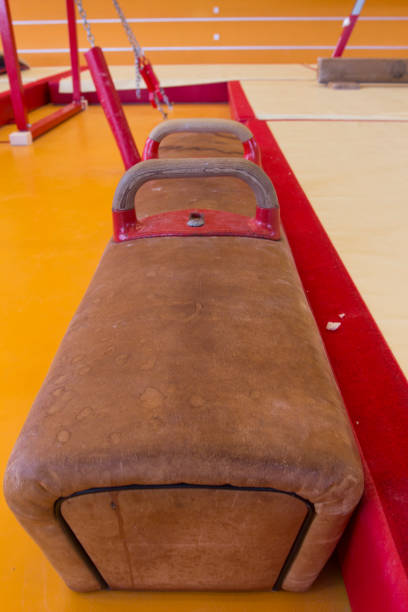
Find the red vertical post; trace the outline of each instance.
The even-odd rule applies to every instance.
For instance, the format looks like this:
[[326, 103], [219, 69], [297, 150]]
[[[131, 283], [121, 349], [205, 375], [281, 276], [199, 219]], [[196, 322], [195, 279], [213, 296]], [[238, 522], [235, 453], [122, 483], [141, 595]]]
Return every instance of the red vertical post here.
[[80, 102], [81, 98], [80, 83], [80, 77], [78, 53], [77, 31], [76, 24], [76, 15], [75, 11], [74, 0], [66, 0], [66, 4], [70, 50], [71, 68], [73, 87], [73, 102]]
[[361, 11], [363, 7], [365, 0], [356, 0], [355, 4], [351, 13], [349, 17], [346, 18], [343, 23], [343, 29], [341, 35], [333, 52], [332, 57], [341, 57], [351, 35], [355, 25], [359, 17]]
[[117, 143], [126, 169], [138, 163], [141, 159], [126, 118], [101, 48], [95, 46], [85, 53], [86, 60], [93, 79], [98, 97]]
[[11, 98], [15, 120], [17, 127], [20, 131], [28, 131], [28, 116], [25, 102], [24, 93], [17, 54], [14, 34], [8, 0], [0, 0], [0, 30], [3, 48], [5, 63], [10, 85], [10, 90]]

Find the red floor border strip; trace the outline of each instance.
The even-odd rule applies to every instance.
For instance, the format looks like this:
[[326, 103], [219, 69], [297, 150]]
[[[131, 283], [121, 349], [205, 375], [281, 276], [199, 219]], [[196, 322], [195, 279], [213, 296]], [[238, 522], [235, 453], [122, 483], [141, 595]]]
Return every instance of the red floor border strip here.
[[231, 115], [234, 120], [241, 122], [245, 122], [256, 118], [253, 110], [246, 97], [239, 81], [232, 81], [228, 83], [228, 92]]
[[[235, 83], [229, 90], [232, 116], [248, 125], [261, 148], [263, 167], [274, 183], [280, 203], [282, 220], [304, 288], [318, 325], [362, 452], [365, 469], [366, 485], [363, 500], [342, 541], [339, 551], [344, 580], [353, 610], [359, 612], [382, 612], [386, 611], [401, 612], [408, 610], [408, 446], [407, 442], [408, 422], [408, 384], [400, 368], [334, 247], [328, 237], [266, 122], [248, 117], [250, 106], [239, 83]], [[326, 322], [338, 319], [339, 313], [346, 313], [341, 326], [336, 332], [326, 331]]]
[[[176, 103], [223, 103], [228, 102], [227, 82], [218, 82], [216, 83], [208, 83], [193, 85], [163, 87], [171, 102]], [[135, 89], [118, 89], [117, 91], [121, 104], [150, 104], [148, 91], [145, 89], [140, 90], [140, 99], [137, 98]], [[53, 81], [50, 85], [50, 94], [51, 102], [55, 104], [66, 104], [72, 100], [72, 93], [59, 93], [59, 81]], [[85, 92], [81, 95], [90, 104], [99, 104], [98, 97], [96, 92]]]

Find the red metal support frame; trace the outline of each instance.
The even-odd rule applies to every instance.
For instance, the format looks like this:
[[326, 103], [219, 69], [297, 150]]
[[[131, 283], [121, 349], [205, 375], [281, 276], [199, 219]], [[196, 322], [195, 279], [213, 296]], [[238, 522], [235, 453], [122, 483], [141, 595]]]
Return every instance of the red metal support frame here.
[[10, 144], [23, 145], [31, 144], [32, 140], [38, 137], [84, 109], [86, 105], [81, 101], [80, 82], [80, 76], [74, 0], [66, 0], [71, 63], [71, 71], [73, 82], [73, 99], [71, 103], [47, 116], [39, 121], [30, 124], [28, 118], [28, 106], [26, 102], [20, 71], [10, 9], [8, 0], [0, 0], [0, 29], [3, 46], [5, 62], [10, 84], [10, 93], [14, 117], [18, 130], [10, 135]]
[[[164, 212], [147, 217], [140, 221], [136, 220], [134, 210], [127, 210], [113, 211], [113, 238], [115, 242], [120, 242], [157, 237], [180, 236], [237, 236], [262, 239], [275, 241], [280, 239], [279, 220], [279, 209], [265, 209], [257, 208], [255, 217], [248, 217], [238, 214], [224, 211], [205, 209], [190, 209]], [[201, 217], [205, 223], [202, 227], [198, 226], [189, 226], [188, 220], [195, 217]]]
[[68, 104], [47, 116], [33, 123], [29, 129], [33, 139], [35, 139], [56, 126], [75, 115], [83, 109], [82, 104], [77, 102], [73, 102]]
[[73, 0], [66, 0], [66, 6], [69, 38], [70, 54], [72, 78], [73, 84], [73, 101], [78, 103], [81, 101], [80, 78], [77, 35], [75, 6]]
[[[71, 70], [66, 70], [50, 76], [45, 77], [24, 85], [24, 92], [27, 112], [30, 112], [50, 103], [60, 106], [61, 105], [71, 104], [71, 99], [61, 100], [54, 101], [53, 93], [58, 86], [61, 79], [71, 76]], [[9, 123], [14, 123], [14, 117], [11, 99], [10, 91], [0, 92], [0, 126]], [[80, 71], [87, 70], [84, 66]]]
[[11, 99], [13, 108], [14, 116], [17, 127], [20, 131], [28, 131], [29, 127], [28, 120], [28, 115], [25, 102], [23, 85], [22, 82], [17, 54], [14, 34], [8, 0], [0, 0], [0, 30], [3, 48], [4, 58], [10, 86]]

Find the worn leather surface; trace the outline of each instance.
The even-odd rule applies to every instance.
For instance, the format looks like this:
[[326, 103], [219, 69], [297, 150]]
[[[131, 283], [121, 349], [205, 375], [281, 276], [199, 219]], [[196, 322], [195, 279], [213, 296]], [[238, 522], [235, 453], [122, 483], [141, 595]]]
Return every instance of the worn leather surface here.
[[165, 137], [161, 143], [159, 149], [159, 157], [169, 158], [184, 157], [227, 157], [243, 157], [243, 145], [234, 135], [226, 133], [213, 133], [215, 134], [189, 132], [185, 133], [172, 134]]
[[10, 505], [19, 516], [38, 525], [57, 499], [91, 487], [178, 483], [272, 487], [297, 494], [315, 504], [317, 514], [322, 513], [328, 530], [319, 546], [319, 555], [312, 553], [318, 541], [311, 541], [308, 561], [316, 575], [340, 534], [339, 529], [361, 494], [361, 468], [349, 425], [317, 330], [299, 282], [286, 244], [248, 238], [168, 238], [109, 244], [84, 299], [69, 328], [18, 441], [8, 469], [6, 491]]
[[[218, 237], [182, 238], [170, 237], [138, 240], [119, 244], [109, 243], [88, 290], [69, 327], [15, 447], [4, 479], [7, 501], [22, 524], [42, 548], [69, 586], [78, 590], [92, 590], [102, 586], [54, 514], [55, 501], [90, 488], [183, 483], [205, 485], [269, 487], [296, 494], [314, 504], [315, 517], [282, 586], [289, 590], [305, 590], [313, 581], [333, 549], [362, 491], [362, 471], [353, 435], [317, 329], [305, 297], [287, 243], [248, 238]], [[188, 207], [185, 198], [197, 198], [197, 208], [217, 208], [252, 214], [256, 202], [243, 183], [226, 178], [223, 188], [213, 179], [196, 179], [185, 185], [180, 180], [152, 182], [142, 188], [137, 197], [143, 214]], [[240, 503], [251, 529], [258, 528], [260, 559], [280, 536], [267, 521], [260, 520], [255, 509]], [[103, 553], [105, 544], [97, 545], [97, 522], [87, 521], [96, 556]], [[230, 585], [231, 567], [224, 569], [224, 588], [240, 588], [240, 584]], [[88, 511], [80, 509], [78, 525], [85, 524]], [[157, 528], [164, 529], [162, 512], [156, 518]], [[202, 574], [195, 574], [201, 588], [206, 588]], [[292, 539], [289, 530], [280, 554]], [[220, 521], [228, 521], [229, 513], [221, 513]], [[293, 512], [293, 526], [301, 519]]]
[[[217, 209], [251, 216], [255, 214], [255, 198], [250, 188], [243, 181], [233, 178], [219, 177], [221, 178], [191, 179], [178, 179], [151, 181], [140, 189], [136, 197], [136, 207], [137, 217], [142, 219], [147, 216], [174, 209], [198, 208]], [[196, 157], [228, 157], [242, 158], [243, 152], [242, 143], [230, 134], [181, 133], [167, 136], [160, 145], [159, 152], [159, 158]]]

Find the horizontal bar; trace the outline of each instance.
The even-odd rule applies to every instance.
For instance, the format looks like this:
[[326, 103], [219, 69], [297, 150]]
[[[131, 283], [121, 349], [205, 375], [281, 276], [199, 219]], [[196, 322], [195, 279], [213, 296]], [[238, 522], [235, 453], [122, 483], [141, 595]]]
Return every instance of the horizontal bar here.
[[[221, 22], [298, 22], [331, 21], [344, 21], [345, 16], [251, 16], [249, 17], [184, 17], [134, 18], [127, 18], [128, 23], [181, 23], [210, 22], [214, 23]], [[68, 21], [61, 19], [53, 20], [17, 20], [13, 21], [13, 25], [18, 26], [41, 25], [58, 25], [66, 24]], [[408, 16], [366, 16], [359, 19], [362, 21], [403, 21], [408, 20]], [[88, 23], [101, 24], [120, 23], [120, 20], [116, 18], [96, 18], [94, 19], [87, 19]], [[77, 23], [82, 25], [82, 20], [78, 19]]]
[[34, 140], [46, 132], [83, 110], [83, 106], [81, 102], [73, 102], [43, 118], [31, 124], [30, 131]]

